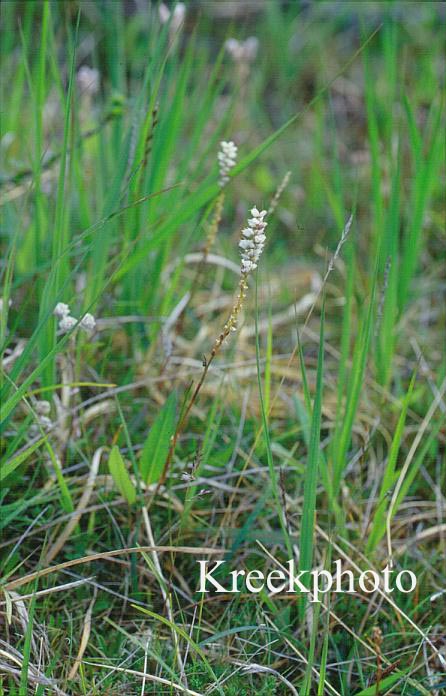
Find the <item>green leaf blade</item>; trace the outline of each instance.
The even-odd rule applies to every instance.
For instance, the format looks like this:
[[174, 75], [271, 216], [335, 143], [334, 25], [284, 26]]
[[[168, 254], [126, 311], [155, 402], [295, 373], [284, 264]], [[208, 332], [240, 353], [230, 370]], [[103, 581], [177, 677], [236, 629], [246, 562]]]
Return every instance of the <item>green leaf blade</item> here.
[[172, 392], [166, 401], [163, 407], [156, 418], [145, 442], [143, 448], [140, 461], [140, 470], [142, 478], [147, 485], [158, 481], [162, 473], [163, 469], [169, 450], [172, 434], [173, 436], [176, 419], [176, 392]]
[[127, 471], [124, 460], [119, 449], [116, 445], [112, 448], [108, 462], [110, 473], [118, 489], [129, 504], [133, 504], [136, 499], [136, 491]]

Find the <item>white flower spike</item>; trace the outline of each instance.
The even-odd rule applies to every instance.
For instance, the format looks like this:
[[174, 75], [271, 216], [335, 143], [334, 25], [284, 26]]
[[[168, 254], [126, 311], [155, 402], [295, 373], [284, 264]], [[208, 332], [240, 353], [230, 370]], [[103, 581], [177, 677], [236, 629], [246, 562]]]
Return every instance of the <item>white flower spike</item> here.
[[268, 211], [264, 210], [260, 211], [255, 207], [251, 209], [252, 218], [248, 219], [247, 227], [242, 230], [242, 235], [239, 245], [241, 252], [241, 275], [238, 295], [230, 316], [224, 327], [222, 334], [217, 340], [215, 350], [217, 350], [224, 340], [229, 336], [230, 332], [236, 332], [239, 318], [248, 287], [248, 277], [250, 273], [256, 269], [266, 241], [265, 229], [268, 224], [263, 220]]
[[241, 250], [242, 264], [242, 273], [248, 274], [257, 268], [257, 265], [265, 244], [266, 239], [265, 230], [267, 224], [264, 220], [265, 215], [268, 214], [266, 210], [259, 211], [256, 207], [251, 209], [252, 218], [248, 219], [248, 226], [242, 230], [242, 237], [239, 244]]
[[220, 187], [223, 187], [229, 180], [229, 173], [236, 163], [237, 153], [238, 149], [234, 142], [230, 141], [222, 141], [220, 144], [220, 150], [217, 156], [220, 174], [219, 183]]

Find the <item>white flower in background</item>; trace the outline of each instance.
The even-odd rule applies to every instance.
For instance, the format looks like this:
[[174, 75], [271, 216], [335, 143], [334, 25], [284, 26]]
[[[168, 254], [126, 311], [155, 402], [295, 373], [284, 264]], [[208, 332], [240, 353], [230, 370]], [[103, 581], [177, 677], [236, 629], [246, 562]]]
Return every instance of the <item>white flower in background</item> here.
[[95, 319], [93, 315], [89, 313], [86, 313], [81, 320], [80, 323], [81, 328], [89, 332], [95, 331], [94, 330], [96, 326], [96, 322]]
[[34, 409], [39, 416], [48, 416], [51, 410], [51, 406], [49, 401], [45, 400], [35, 401]]
[[170, 30], [171, 34], [175, 34], [183, 23], [185, 18], [186, 12], [186, 7], [184, 2], [180, 2], [176, 4], [172, 13], [167, 6], [163, 2], [159, 6], [159, 16], [161, 24], [166, 24], [171, 18]]
[[53, 423], [49, 417], [45, 416], [38, 416], [38, 421], [39, 425], [36, 423], [31, 424], [28, 431], [31, 438], [41, 435], [41, 428], [45, 431], [49, 431], [53, 427]]
[[64, 303], [60, 302], [58, 303], [57, 303], [53, 311], [53, 313], [57, 318], [61, 319], [70, 315], [70, 310], [69, 305], [68, 305]]
[[267, 224], [264, 220], [265, 215], [268, 214], [266, 210], [259, 211], [255, 206], [251, 211], [252, 218], [248, 219], [248, 226], [242, 230], [242, 238], [238, 244], [241, 250], [242, 264], [242, 273], [247, 274], [256, 269], [259, 259], [264, 248], [266, 237], [264, 233]]
[[77, 323], [77, 319], [71, 315], [67, 315], [67, 316], [62, 317], [60, 321], [59, 322], [59, 330], [63, 333], [67, 333], [73, 329]]
[[33, 405], [37, 421], [29, 426], [29, 433], [30, 437], [35, 437], [40, 435], [42, 430], [47, 431], [51, 429], [53, 425], [53, 423], [49, 416], [51, 409], [50, 402], [45, 400], [36, 400]]
[[220, 144], [220, 150], [217, 156], [219, 167], [220, 176], [219, 183], [220, 187], [223, 187], [229, 180], [229, 172], [236, 165], [237, 147], [232, 141], [222, 141]]
[[46, 416], [40, 416], [39, 421], [41, 425], [44, 430], [48, 430], [52, 427], [53, 423], [52, 423], [51, 419]]
[[[56, 305], [53, 313], [59, 320], [58, 328], [60, 332], [65, 333], [69, 332], [74, 328], [78, 321], [75, 317], [71, 315], [71, 311], [69, 305], [61, 302]], [[79, 322], [79, 326], [84, 330], [88, 332], [93, 332], [96, 327], [96, 321], [93, 315], [89, 313], [86, 313]]]
[[85, 95], [91, 96], [95, 95], [99, 91], [100, 81], [100, 75], [97, 69], [85, 65], [80, 67], [77, 73], [77, 82], [80, 92]]
[[170, 15], [170, 11], [167, 6], [163, 3], [161, 3], [158, 8], [159, 13], [159, 17], [161, 24], [165, 24], [169, 21]]
[[258, 53], [259, 43], [257, 37], [249, 37], [243, 42], [233, 38], [228, 39], [225, 43], [225, 48], [235, 62], [242, 63], [250, 63], [254, 61]]

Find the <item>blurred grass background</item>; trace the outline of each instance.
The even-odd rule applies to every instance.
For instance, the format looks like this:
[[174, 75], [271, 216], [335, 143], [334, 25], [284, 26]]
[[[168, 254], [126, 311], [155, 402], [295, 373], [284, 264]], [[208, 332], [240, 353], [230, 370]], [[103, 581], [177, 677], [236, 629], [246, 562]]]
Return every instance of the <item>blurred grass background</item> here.
[[[184, 22], [162, 21], [157, 2], [13, 2], [2, 4], [1, 268], [2, 562], [1, 649], [4, 693], [168, 693], [213, 687], [221, 693], [423, 694], [444, 688], [444, 594], [431, 601], [445, 586], [445, 404], [444, 63], [443, 2], [186, 2]], [[361, 567], [383, 567], [389, 556], [389, 523], [395, 564], [418, 573], [417, 596], [394, 593], [391, 604], [377, 595], [335, 597], [310, 613], [294, 598], [197, 596], [195, 560], [184, 553], [128, 554], [110, 561], [98, 558], [41, 578], [26, 574], [92, 553], [152, 544], [225, 549], [231, 563], [249, 567], [274, 567], [259, 541], [281, 562], [293, 554], [307, 567], [321, 566], [341, 551]], [[268, 222], [266, 251], [245, 303], [244, 319], [213, 365], [179, 440], [165, 481], [158, 488], [171, 437], [214, 342], [230, 312], [237, 286], [238, 238], [252, 205], [267, 208], [287, 171], [291, 178]], [[225, 192], [223, 214], [208, 263], [201, 263], [219, 189], [216, 156], [221, 139], [236, 141], [240, 162]], [[53, 312], [56, 302], [68, 302], [76, 318], [88, 311], [96, 316], [96, 332], [60, 335]], [[258, 39], [250, 58], [235, 60], [224, 42]], [[49, 426], [38, 416], [41, 399], [49, 400]]]

